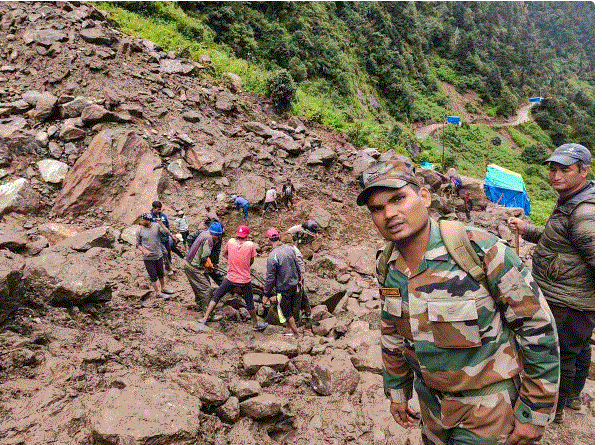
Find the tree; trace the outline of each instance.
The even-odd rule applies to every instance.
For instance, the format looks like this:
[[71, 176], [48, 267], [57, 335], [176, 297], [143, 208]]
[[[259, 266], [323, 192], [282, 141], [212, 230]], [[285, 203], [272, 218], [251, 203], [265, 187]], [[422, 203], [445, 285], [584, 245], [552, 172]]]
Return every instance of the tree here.
[[270, 78], [266, 81], [266, 86], [269, 97], [273, 100], [275, 110], [279, 113], [283, 113], [290, 110], [293, 100], [294, 102], [297, 87], [291, 75], [288, 70], [283, 69], [278, 71]]

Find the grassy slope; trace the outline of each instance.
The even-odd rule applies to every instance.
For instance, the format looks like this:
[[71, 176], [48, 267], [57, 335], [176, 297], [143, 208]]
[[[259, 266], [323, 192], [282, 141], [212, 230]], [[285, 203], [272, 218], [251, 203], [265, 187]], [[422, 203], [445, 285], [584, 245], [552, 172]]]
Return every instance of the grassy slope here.
[[[236, 58], [229, 47], [214, 43], [212, 31], [202, 23], [186, 15], [174, 2], [157, 2], [153, 6], [158, 13], [151, 16], [144, 16], [130, 12], [106, 2], [97, 2], [96, 6], [108, 12], [111, 19], [115, 21], [124, 33], [150, 39], [165, 49], [188, 55], [195, 61], [203, 54], [211, 56], [214, 71], [211, 75], [219, 78], [224, 72], [236, 72], [243, 80], [244, 88], [248, 91], [265, 94], [265, 81], [271, 73], [260, 65]], [[383, 102], [369, 85], [369, 77], [354, 58], [353, 52], [349, 51], [345, 56], [354, 70], [355, 77], [351, 95], [345, 98], [333, 94], [329, 85], [320, 79], [303, 81], [297, 90], [297, 99], [293, 106], [293, 114], [306, 118], [313, 117], [334, 130], [346, 132], [358, 146], [369, 145], [383, 150], [394, 149], [406, 155], [405, 144], [408, 139], [415, 140], [415, 134], [405, 125], [392, 121], [383, 109], [378, 112], [358, 99], [356, 89], [362, 91], [363, 96], [373, 95], [382, 104]], [[554, 204], [555, 196], [547, 181], [544, 168], [523, 163], [515, 150], [503, 143], [498, 147], [492, 147], [491, 139], [500, 135], [485, 125], [474, 125], [467, 129], [448, 126], [446, 133], [446, 151], [448, 157], [455, 152], [456, 166], [461, 173], [483, 179], [486, 163], [495, 163], [520, 173], [525, 180], [532, 205], [531, 219], [539, 224], [544, 224]], [[449, 100], [441, 87], [435, 97], [424, 95], [414, 90], [414, 115], [425, 119], [440, 120], [451, 111]], [[552, 145], [547, 135], [534, 123], [529, 123], [510, 130], [513, 139], [523, 148], [528, 142], [523, 133], [547, 146]], [[437, 77], [456, 85], [460, 77], [435, 55], [429, 55], [429, 65]], [[441, 146], [438, 140], [427, 138], [421, 145], [423, 152], [421, 159], [437, 163], [441, 158]], [[397, 127], [397, 137], [391, 138], [393, 125]], [[466, 157], [462, 156], [456, 152], [462, 152]]]

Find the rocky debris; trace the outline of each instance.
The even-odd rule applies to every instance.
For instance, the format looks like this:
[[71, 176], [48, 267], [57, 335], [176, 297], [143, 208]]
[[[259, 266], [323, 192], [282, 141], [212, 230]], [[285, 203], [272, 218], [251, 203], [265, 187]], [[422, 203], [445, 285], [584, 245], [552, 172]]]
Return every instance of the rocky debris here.
[[238, 419], [240, 415], [240, 409], [239, 400], [235, 397], [228, 397], [228, 400], [216, 409], [216, 413], [221, 420], [225, 422], [230, 424], [235, 423]]
[[168, 164], [167, 169], [173, 176], [176, 180], [181, 181], [188, 179], [193, 177], [184, 160], [180, 159], [173, 161]]
[[37, 121], [42, 122], [47, 120], [51, 118], [55, 113], [57, 109], [58, 98], [52, 94], [48, 92], [43, 92], [38, 98], [35, 108], [28, 113], [29, 117]]
[[176, 74], [187, 75], [191, 74], [196, 70], [192, 64], [181, 62], [183, 61], [172, 59], [160, 59], [160, 71], [167, 74]]
[[40, 203], [40, 195], [31, 186], [31, 182], [24, 178], [20, 178], [0, 185], [0, 215], [10, 212], [26, 213], [31, 212], [37, 209]]
[[290, 359], [286, 355], [280, 354], [254, 353], [247, 353], [242, 358], [243, 369], [250, 374], [255, 374], [262, 367], [268, 367], [278, 371], [283, 371]]
[[203, 404], [216, 405], [221, 405], [229, 399], [230, 393], [227, 386], [219, 377], [206, 374], [180, 373], [172, 377], [172, 380], [189, 393], [199, 398]]
[[29, 29], [24, 32], [22, 37], [25, 44], [37, 43], [38, 44], [45, 47], [49, 47], [58, 42], [63, 42], [68, 39], [67, 35], [62, 32], [58, 30], [52, 29]]
[[312, 371], [311, 387], [320, 395], [330, 395], [336, 393], [342, 394], [345, 393], [352, 394], [359, 383], [360, 377], [359, 373], [355, 368], [349, 356], [346, 352], [334, 349], [332, 354], [321, 358], [317, 361]]
[[276, 416], [283, 412], [284, 401], [280, 398], [271, 394], [264, 394], [248, 399], [240, 403], [240, 410], [243, 415], [256, 419], [263, 419]]
[[34, 134], [17, 126], [13, 123], [9, 125], [0, 124], [0, 166], [10, 166], [14, 158], [30, 155], [35, 155], [39, 154], [43, 151]]
[[238, 400], [244, 400], [258, 395], [262, 392], [261, 385], [255, 380], [236, 380], [231, 383], [229, 389]]
[[23, 228], [14, 224], [0, 223], [0, 249], [7, 249], [13, 252], [18, 253], [23, 250], [28, 242], [27, 235]]
[[103, 226], [84, 231], [58, 242], [55, 246], [60, 247], [67, 247], [80, 252], [84, 252], [94, 247], [112, 248], [116, 238], [114, 229], [109, 226]]
[[197, 398], [171, 385], [164, 384], [153, 379], [149, 379], [138, 386], [126, 387], [125, 389], [111, 388], [103, 397], [99, 398], [98, 408], [94, 409], [91, 416], [92, 435], [97, 442], [110, 443], [126, 443], [134, 445], [141, 445], [150, 443], [179, 444], [190, 442], [197, 436], [200, 427], [199, 414], [199, 402]]
[[61, 183], [64, 179], [70, 166], [62, 162], [56, 160], [50, 159], [44, 159], [37, 162], [37, 165], [41, 176], [44, 181], [52, 183], [57, 184]]
[[25, 289], [22, 285], [21, 281], [25, 262], [21, 256], [5, 249], [0, 249], [0, 300], [2, 303], [0, 306], [0, 325], [4, 323], [12, 314], [16, 310], [24, 305], [24, 293]]
[[236, 108], [235, 96], [228, 92], [223, 91], [218, 94], [216, 99], [215, 106], [218, 111], [225, 112], [230, 112]]
[[81, 96], [77, 96], [76, 98], [66, 103], [60, 105], [61, 115], [63, 119], [80, 117], [84, 109], [88, 106], [93, 104], [93, 100], [89, 98]]
[[308, 165], [322, 165], [329, 166], [336, 158], [336, 153], [332, 150], [328, 148], [320, 148], [310, 153], [307, 162]]
[[80, 36], [87, 42], [99, 45], [105, 45], [109, 46], [118, 40], [110, 29], [107, 28], [95, 27], [92, 28], [82, 29], [80, 32]]
[[208, 176], [221, 176], [224, 171], [224, 158], [219, 152], [199, 147], [192, 147], [187, 150], [185, 159], [191, 168], [198, 171], [202, 174]]
[[101, 106], [96, 104], [91, 104], [82, 109], [81, 116], [81, 120], [85, 126], [90, 126], [96, 124], [100, 122], [121, 121], [123, 119], [115, 113], [111, 112], [107, 110]]
[[62, 224], [60, 223], [49, 222], [39, 225], [36, 229], [36, 233], [43, 236], [47, 239], [49, 243], [53, 245], [67, 238], [73, 237], [82, 231], [78, 228], [71, 225]]
[[111, 299], [111, 289], [102, 278], [94, 264], [82, 254], [69, 256], [55, 252], [50, 252], [26, 259], [26, 265], [23, 271], [23, 280], [29, 290], [27, 297], [37, 304], [47, 304], [61, 306], [77, 306], [89, 302], [102, 302]]

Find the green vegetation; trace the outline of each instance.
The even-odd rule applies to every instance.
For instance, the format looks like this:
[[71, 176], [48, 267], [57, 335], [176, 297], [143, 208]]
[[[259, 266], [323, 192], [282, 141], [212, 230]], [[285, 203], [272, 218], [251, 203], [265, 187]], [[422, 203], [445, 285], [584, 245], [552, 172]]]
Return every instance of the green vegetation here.
[[[423, 121], [441, 121], [452, 112], [450, 100], [440, 85], [440, 80], [452, 84], [461, 92], [473, 89], [482, 101], [479, 106], [467, 103], [466, 110], [472, 113], [480, 111], [492, 117], [510, 116], [529, 96], [543, 96], [545, 100], [531, 109], [535, 121], [508, 130], [514, 141], [527, 153], [524, 157], [503, 143], [496, 131], [480, 125], [445, 128], [446, 164], [453, 159], [461, 173], [482, 177], [486, 163], [493, 162], [524, 174], [532, 201], [545, 200], [544, 204], [532, 205], [542, 213], [554, 199], [542, 178], [533, 170], [531, 162], [539, 153], [568, 141], [578, 141], [594, 151], [594, 7], [589, 2], [171, 2], [96, 2], [125, 33], [150, 39], [164, 48], [196, 60], [207, 54], [213, 62], [204, 75], [221, 79], [226, 72], [233, 72], [242, 78], [245, 90], [273, 97], [279, 111], [288, 111], [311, 122], [318, 122], [338, 131], [346, 132], [357, 146], [370, 145], [382, 150], [393, 149], [408, 156], [408, 145], [417, 141], [408, 124]], [[442, 142], [428, 138], [419, 144], [422, 150], [418, 160], [441, 161]], [[280, 91], [265, 86], [277, 73], [287, 73], [287, 79], [279, 81]]]
[[530, 145], [532, 145], [532, 142], [527, 138], [518, 130], [514, 128], [510, 127], [507, 127], [507, 130], [513, 140], [519, 147], [523, 149]]
[[290, 73], [285, 69], [284, 69], [278, 71], [266, 81], [266, 86], [268, 95], [273, 101], [275, 110], [279, 113], [283, 113], [290, 110], [292, 103], [294, 100], [297, 87]]

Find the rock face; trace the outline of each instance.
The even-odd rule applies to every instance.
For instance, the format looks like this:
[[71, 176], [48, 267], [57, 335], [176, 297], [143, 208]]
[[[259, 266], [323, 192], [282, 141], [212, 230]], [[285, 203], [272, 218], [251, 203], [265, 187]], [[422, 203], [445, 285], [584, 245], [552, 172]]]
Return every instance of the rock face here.
[[[56, 200], [53, 210], [59, 215], [79, 215], [90, 207], [104, 205], [115, 208], [112, 217], [130, 224], [134, 222], [135, 216], [145, 211], [148, 203], [157, 198], [157, 189], [163, 169], [156, 170], [152, 168], [161, 162], [158, 156], [150, 151], [148, 143], [131, 131], [117, 131], [108, 129], [99, 132], [65, 177], [63, 187]], [[109, 191], [114, 192], [111, 198]]]
[[91, 261], [83, 255], [66, 256], [55, 252], [50, 253], [27, 259], [23, 275], [23, 279], [29, 289], [28, 298], [39, 304], [48, 304], [60, 306], [76, 306], [89, 302], [106, 301], [111, 298], [111, 291]]
[[353, 393], [359, 382], [360, 378], [359, 372], [355, 368], [348, 354], [340, 350], [334, 350], [331, 354], [323, 357], [317, 362], [312, 372], [311, 386], [319, 395], [330, 395], [336, 393]]
[[198, 399], [191, 395], [170, 385], [166, 385], [153, 379], [150, 379], [139, 386], [128, 387], [122, 390], [111, 388], [95, 410], [91, 422], [92, 431], [95, 443], [142, 445], [154, 443], [159, 444], [178, 444], [191, 443], [198, 433], [200, 427], [199, 416], [200, 412]]
[[0, 300], [3, 304], [0, 304], [0, 326], [16, 309], [24, 304], [24, 288], [21, 284], [22, 275], [25, 264], [24, 258], [5, 249], [0, 250]]
[[188, 148], [186, 152], [186, 160], [192, 169], [198, 170], [202, 174], [208, 176], [220, 176], [223, 174], [224, 164], [223, 156], [219, 153], [213, 150], [209, 150], [198, 147]]

